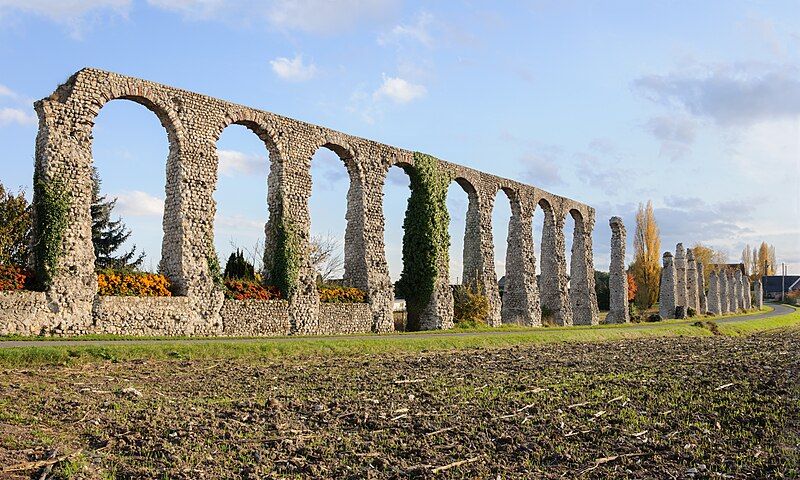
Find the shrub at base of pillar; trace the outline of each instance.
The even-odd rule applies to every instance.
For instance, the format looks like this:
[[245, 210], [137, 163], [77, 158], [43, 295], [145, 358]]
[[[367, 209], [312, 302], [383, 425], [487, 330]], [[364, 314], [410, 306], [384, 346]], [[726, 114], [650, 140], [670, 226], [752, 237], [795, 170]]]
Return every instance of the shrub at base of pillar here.
[[676, 272], [672, 254], [666, 251], [663, 256], [663, 266], [661, 274], [661, 283], [659, 295], [659, 313], [662, 319], [675, 318], [675, 298], [676, 294], [675, 283], [675, 278]]

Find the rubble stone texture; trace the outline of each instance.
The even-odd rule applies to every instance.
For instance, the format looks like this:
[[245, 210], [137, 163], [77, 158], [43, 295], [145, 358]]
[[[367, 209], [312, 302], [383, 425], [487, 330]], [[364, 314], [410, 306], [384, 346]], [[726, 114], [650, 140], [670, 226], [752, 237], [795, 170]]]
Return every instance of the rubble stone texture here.
[[675, 279], [676, 275], [676, 269], [674, 263], [672, 254], [666, 251], [663, 255], [663, 267], [661, 272], [661, 276], [659, 298], [659, 315], [664, 319], [675, 318], [676, 296], [676, 283]]
[[678, 243], [676, 246], [676, 250], [674, 259], [675, 271], [676, 269], [675, 286], [676, 291], [675, 302], [676, 305], [687, 306], [687, 266], [686, 253], [682, 243]]
[[699, 312], [704, 313], [708, 311], [706, 290], [704, 270], [704, 265], [700, 262], [696, 262], [697, 268], [697, 284], [698, 288], [699, 304], [700, 308]]
[[731, 313], [731, 298], [728, 281], [728, 276], [725, 270], [720, 270], [718, 273], [719, 291], [721, 306], [721, 310], [722, 314]]
[[737, 312], [743, 308], [743, 302], [741, 278], [741, 272], [737, 269], [734, 273], [729, 276], [728, 280], [731, 291], [731, 308], [732, 312]]
[[743, 288], [744, 300], [745, 309], [750, 310], [752, 307], [751, 283], [749, 276], [743, 276], [742, 284]]
[[757, 309], [759, 310], [763, 308], [763, 285], [760, 278], [755, 281], [753, 296], [754, 296], [753, 301], [753, 308]]
[[609, 222], [612, 231], [611, 244], [611, 255], [609, 275], [609, 284], [610, 306], [609, 312], [606, 318], [606, 323], [626, 323], [630, 321], [629, 315], [628, 296], [627, 274], [625, 268], [626, 230], [621, 217], [612, 217]]
[[720, 283], [716, 272], [712, 271], [709, 276], [709, 287], [707, 301], [707, 311], [717, 315], [723, 314], [723, 310], [721, 304]]
[[[82, 69], [48, 97], [35, 103], [40, 126], [36, 141], [35, 172], [42, 179], [63, 181], [71, 202], [58, 272], [49, 290], [41, 294], [17, 293], [0, 296], [0, 329], [72, 334], [103, 331], [104, 325], [126, 334], [126, 312], [135, 312], [136, 331], [168, 334], [226, 335], [234, 331], [250, 334], [325, 333], [363, 331], [384, 332], [393, 329], [393, 286], [388, 273], [384, 244], [383, 187], [389, 167], [413, 171], [415, 153], [267, 112], [156, 83], [94, 69]], [[589, 206], [528, 185], [441, 160], [439, 168], [462, 187], [470, 198], [464, 242], [464, 283], [477, 282], [490, 300], [489, 324], [498, 325], [503, 321], [539, 326], [542, 303], [560, 325], [597, 323], [591, 236], [596, 211]], [[166, 163], [165, 201], [160, 269], [175, 287], [177, 296], [158, 300], [98, 299], [90, 230], [92, 129], [95, 117], [106, 103], [117, 100], [134, 101], [154, 112], [166, 131], [170, 149]], [[290, 223], [295, 231], [300, 263], [293, 295], [284, 303], [231, 305], [212, 277], [208, 260], [216, 256], [213, 246], [216, 205], [213, 196], [217, 182], [219, 161], [216, 144], [223, 130], [233, 124], [246, 126], [263, 141], [270, 160], [266, 205], [265, 256], [276, 250], [275, 225]], [[344, 255], [344, 282], [367, 292], [368, 304], [332, 307], [320, 304], [309, 257], [310, 217], [308, 203], [311, 192], [310, 159], [319, 148], [328, 148], [340, 157], [349, 174]], [[495, 196], [503, 189], [512, 205], [508, 243], [508, 285], [501, 305], [495, 270], [491, 220]], [[446, 260], [439, 258], [436, 289], [421, 320], [425, 328], [447, 328], [453, 324], [453, 302]], [[541, 265], [541, 285], [537, 285], [530, 220], [538, 207], [545, 211]], [[571, 290], [568, 286], [563, 225], [567, 214], [574, 219]], [[367, 307], [369, 322], [363, 319]]]
[[687, 266], [686, 269], [687, 285], [686, 300], [687, 312], [690, 307], [696, 312], [700, 313], [700, 307], [697, 277], [697, 271], [696, 264], [692, 250], [688, 248], [686, 255], [687, 257], [686, 262]]

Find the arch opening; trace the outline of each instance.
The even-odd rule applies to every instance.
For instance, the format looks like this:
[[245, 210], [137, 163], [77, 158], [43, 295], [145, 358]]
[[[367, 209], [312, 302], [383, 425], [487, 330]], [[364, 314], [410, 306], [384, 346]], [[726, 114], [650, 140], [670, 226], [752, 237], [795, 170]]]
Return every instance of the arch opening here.
[[448, 186], [447, 199], [447, 208], [449, 215], [449, 224], [448, 228], [450, 237], [449, 256], [449, 277], [451, 285], [461, 285], [465, 283], [466, 271], [471, 267], [467, 264], [470, 262], [468, 249], [469, 249], [470, 224], [475, 223], [474, 219], [468, 217], [476, 215], [473, 210], [477, 208], [477, 193], [471, 183], [464, 178], [458, 177]]
[[384, 251], [390, 282], [394, 285], [395, 297], [393, 309], [395, 331], [406, 331], [407, 314], [405, 301], [397, 291], [397, 283], [403, 271], [403, 258], [404, 222], [411, 194], [411, 181], [410, 177], [412, 166], [406, 163], [398, 162], [388, 167], [383, 186]]
[[267, 240], [265, 226], [269, 216], [268, 203], [269, 194], [268, 179], [271, 170], [273, 145], [266, 133], [256, 125], [248, 122], [237, 122], [229, 125], [220, 132], [216, 144], [216, 153], [218, 162], [216, 187], [214, 193], [214, 247], [224, 274], [237, 277], [243, 273], [227, 268], [235, 253], [241, 253], [245, 261], [251, 265], [256, 275], [252, 280], [260, 280], [263, 274], [265, 245]]
[[177, 162], [178, 150], [177, 134], [167, 114], [152, 102], [141, 97], [125, 96], [106, 102], [92, 121], [90, 138], [92, 187], [90, 194], [92, 225], [92, 240], [95, 256], [95, 270], [115, 269], [144, 271], [154, 273], [163, 271], [162, 262], [175, 253], [164, 246], [166, 229], [165, 206], [168, 202], [167, 172]]

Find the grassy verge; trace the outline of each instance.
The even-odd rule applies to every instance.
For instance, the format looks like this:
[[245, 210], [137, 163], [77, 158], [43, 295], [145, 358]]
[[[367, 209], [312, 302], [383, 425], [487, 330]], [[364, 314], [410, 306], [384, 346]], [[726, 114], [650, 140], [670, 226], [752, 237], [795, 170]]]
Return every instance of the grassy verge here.
[[[96, 361], [122, 361], [144, 359], [223, 359], [244, 358], [256, 361], [266, 358], [353, 355], [369, 355], [386, 353], [479, 348], [496, 348], [524, 344], [572, 342], [593, 342], [652, 337], [701, 336], [715, 335], [711, 330], [703, 326], [694, 326], [692, 322], [665, 322], [658, 324], [540, 329], [532, 329], [498, 335], [490, 333], [460, 336], [427, 335], [419, 337], [410, 337], [402, 335], [370, 336], [355, 338], [327, 338], [267, 339], [244, 342], [214, 340], [216, 341], [186, 343], [172, 342], [108, 345], [50, 346], [46, 345], [0, 349], [0, 365], [10, 366], [78, 363]], [[742, 335], [770, 329], [800, 326], [800, 310], [792, 313], [767, 319], [746, 320], [732, 324], [719, 324], [716, 332], [726, 335]]]

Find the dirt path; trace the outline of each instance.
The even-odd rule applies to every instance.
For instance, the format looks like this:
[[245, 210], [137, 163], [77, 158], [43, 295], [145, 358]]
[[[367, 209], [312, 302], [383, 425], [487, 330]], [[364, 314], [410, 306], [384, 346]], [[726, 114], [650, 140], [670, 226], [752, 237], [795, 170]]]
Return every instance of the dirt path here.
[[[69, 339], [59, 340], [14, 340], [0, 341], [0, 348], [43, 346], [102, 346], [132, 344], [142, 345], [147, 344], [170, 343], [186, 344], [215, 342], [234, 343], [289, 342], [300, 342], [308, 340], [331, 339], [362, 339], [369, 338], [378, 339], [386, 336], [376, 335], [343, 335], [339, 336], [304, 336], [271, 338], [267, 337], [255, 338], [224, 338], [178, 339], [156, 339], [92, 340]], [[413, 339], [430, 338], [432, 334], [441, 337], [460, 337], [483, 336], [489, 333], [493, 335], [520, 334], [519, 330], [500, 330], [496, 332], [448, 332], [444, 333], [404, 334], [400, 337], [392, 335], [393, 338], [406, 338]], [[790, 313], [794, 311], [793, 307], [777, 304], [771, 304], [774, 310], [756, 315], [747, 315], [716, 320], [717, 323], [733, 323], [751, 320], [765, 319]], [[623, 327], [632, 330], [658, 328], [663, 324], [655, 323], [644, 323]], [[538, 330], [543, 333], [555, 333], [564, 330], [558, 327]], [[684, 323], [692, 323], [696, 320], [688, 320]]]

